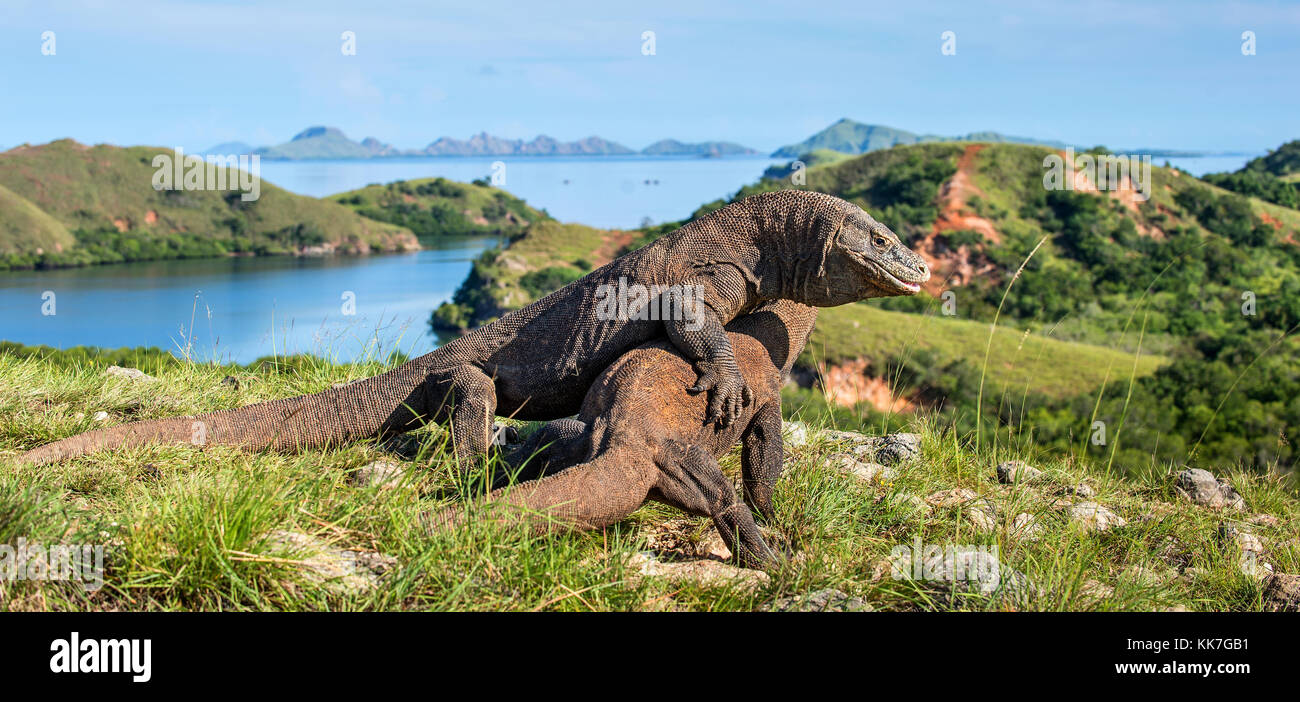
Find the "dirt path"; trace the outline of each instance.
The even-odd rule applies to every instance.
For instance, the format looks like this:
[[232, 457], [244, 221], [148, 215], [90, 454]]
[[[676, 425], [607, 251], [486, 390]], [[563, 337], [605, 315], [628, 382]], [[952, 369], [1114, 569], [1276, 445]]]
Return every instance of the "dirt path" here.
[[1002, 237], [990, 221], [967, 210], [967, 203], [971, 197], [985, 195], [973, 182], [976, 155], [988, 145], [978, 143], [968, 145], [959, 159], [956, 172], [942, 187], [939, 194], [940, 213], [928, 235], [917, 244], [918, 251], [926, 260], [934, 274], [925, 288], [931, 295], [937, 295], [947, 288], [965, 284], [975, 277], [994, 270], [991, 264], [976, 265], [978, 251], [972, 252], [966, 244], [953, 250], [942, 244], [937, 238], [944, 232], [970, 230], [977, 232], [992, 243], [1000, 243]]

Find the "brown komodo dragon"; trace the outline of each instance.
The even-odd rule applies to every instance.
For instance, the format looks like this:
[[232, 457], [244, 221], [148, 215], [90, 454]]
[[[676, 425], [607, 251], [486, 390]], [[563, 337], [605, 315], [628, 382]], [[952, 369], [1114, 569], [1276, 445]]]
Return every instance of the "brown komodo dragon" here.
[[[925, 262], [858, 206], [826, 194], [788, 190], [750, 196], [697, 219], [645, 247], [622, 256], [541, 299], [381, 375], [325, 392], [192, 416], [142, 421], [84, 433], [28, 451], [19, 460], [37, 465], [107, 448], [162, 442], [237, 446], [252, 450], [305, 450], [405, 432], [432, 422], [450, 422], [452, 446], [458, 459], [484, 455], [490, 444], [492, 418], [496, 415], [545, 421], [575, 414], [594, 379], [627, 351], [649, 340], [666, 337], [694, 366], [699, 376], [688, 385], [696, 392], [709, 392], [709, 419], [725, 425], [739, 414], [749, 395], [722, 326], [768, 301], [786, 299], [816, 306], [835, 306], [873, 297], [915, 293], [930, 276]], [[654, 314], [653, 307], [672, 290], [697, 290], [699, 305], [680, 304], [676, 314]], [[649, 304], [609, 305], [612, 290], [659, 293]]]
[[[491, 493], [481, 501], [505, 510], [506, 521], [529, 521], [539, 528], [600, 528], [620, 521], [650, 499], [696, 514], [711, 517], [728, 547], [745, 566], [765, 567], [775, 558], [760, 534], [747, 503], [764, 516], [771, 516], [773, 489], [783, 467], [780, 396], [782, 378], [802, 351], [818, 315], [815, 308], [784, 300], [767, 304], [726, 326], [738, 366], [755, 398], [731, 425], [721, 428], [705, 421], [708, 409], [705, 399], [686, 390], [693, 375], [691, 363], [666, 341], [653, 342], [626, 353], [592, 384], [577, 418], [553, 421], [534, 433], [512, 460], [527, 457], [519, 478], [543, 475]], [[723, 474], [717, 461], [739, 441], [743, 443], [741, 458], [744, 502], [738, 501], [730, 479]], [[445, 528], [461, 522], [472, 513], [463, 504], [448, 507], [430, 520], [432, 528]]]

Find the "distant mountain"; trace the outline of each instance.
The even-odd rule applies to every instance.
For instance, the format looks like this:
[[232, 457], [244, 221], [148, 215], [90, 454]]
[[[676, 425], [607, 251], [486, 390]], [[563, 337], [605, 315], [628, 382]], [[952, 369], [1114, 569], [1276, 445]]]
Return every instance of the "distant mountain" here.
[[731, 142], [713, 141], [686, 143], [671, 139], [660, 140], [638, 152], [622, 144], [594, 136], [566, 143], [546, 135], [540, 135], [530, 141], [501, 138], [483, 131], [464, 140], [443, 136], [421, 149], [399, 149], [370, 136], [359, 142], [351, 140], [338, 127], [314, 126], [304, 130], [285, 143], [274, 146], [255, 148], [243, 142], [229, 142], [216, 145], [201, 153], [218, 154], [255, 153], [268, 160], [355, 159], [412, 156], [587, 156], [614, 155], [687, 155], [710, 157], [759, 154], [756, 150]]
[[920, 135], [904, 130], [878, 125], [870, 125], [843, 118], [805, 140], [796, 144], [784, 146], [771, 155], [776, 158], [794, 158], [821, 149], [826, 149], [854, 155], [890, 148], [894, 146], [928, 142], [967, 141], [1034, 144], [1062, 148], [1068, 146], [1062, 142], [1041, 140], [1005, 135], [993, 131], [975, 132], [961, 136], [949, 137], [934, 135]]
[[428, 145], [421, 153], [434, 156], [527, 155], [531, 156], [635, 154], [629, 147], [594, 136], [572, 142], [560, 142], [548, 136], [540, 135], [531, 141], [503, 139], [483, 132], [464, 141], [448, 137], [442, 137]]
[[371, 158], [376, 156], [401, 155], [398, 151], [372, 137], [368, 137], [360, 143], [351, 140], [340, 130], [334, 127], [314, 126], [301, 131], [290, 141], [276, 146], [260, 148], [255, 151], [265, 159], [278, 160], [334, 159]]
[[641, 153], [647, 155], [689, 155], [712, 156], [749, 155], [759, 154], [758, 151], [731, 142], [711, 141], [696, 143], [685, 143], [671, 139], [663, 139], [643, 149]]

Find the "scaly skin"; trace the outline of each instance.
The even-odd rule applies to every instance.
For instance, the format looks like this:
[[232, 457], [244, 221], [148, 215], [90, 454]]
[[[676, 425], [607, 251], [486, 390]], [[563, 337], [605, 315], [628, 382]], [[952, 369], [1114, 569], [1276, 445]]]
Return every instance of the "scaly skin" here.
[[[783, 191], [752, 196], [698, 219], [642, 249], [625, 255], [560, 290], [382, 375], [325, 392], [199, 415], [135, 423], [88, 432], [29, 451], [20, 460], [38, 465], [102, 449], [158, 442], [188, 442], [287, 451], [319, 448], [405, 432], [432, 422], [450, 422], [454, 451], [461, 460], [483, 455], [490, 445], [491, 419], [496, 415], [546, 421], [576, 413], [593, 381], [625, 352], [649, 340], [666, 337], [693, 365], [698, 374], [686, 386], [709, 396], [707, 419], [728, 426], [752, 397], [740, 373], [723, 325], [768, 301], [786, 299], [816, 306], [836, 306], [872, 297], [913, 293], [930, 277], [924, 262], [885, 227], [855, 205], [819, 192]], [[601, 304], [600, 286], [621, 283], [632, 285], [698, 285], [703, 292], [699, 316], [672, 320], [611, 318]]]
[[[756, 397], [727, 428], [705, 422], [707, 402], [684, 387], [694, 375], [691, 363], [666, 342], [649, 343], [624, 355], [593, 383], [578, 418], [554, 421], [535, 433], [512, 460], [526, 459], [520, 477], [547, 475], [492, 492], [483, 501], [505, 511], [490, 513], [511, 521], [529, 522], [538, 528], [597, 528], [619, 522], [648, 500], [663, 502], [692, 514], [711, 517], [731, 551], [743, 565], [762, 568], [775, 559], [757, 528], [749, 506], [770, 517], [772, 492], [783, 466], [780, 399], [781, 380], [803, 348], [817, 318], [816, 308], [777, 300], [726, 326], [741, 372]], [[742, 469], [745, 503], [738, 501], [730, 480], [723, 474], [716, 460], [742, 441]], [[432, 518], [431, 527], [445, 528], [463, 521], [471, 513], [458, 504]]]

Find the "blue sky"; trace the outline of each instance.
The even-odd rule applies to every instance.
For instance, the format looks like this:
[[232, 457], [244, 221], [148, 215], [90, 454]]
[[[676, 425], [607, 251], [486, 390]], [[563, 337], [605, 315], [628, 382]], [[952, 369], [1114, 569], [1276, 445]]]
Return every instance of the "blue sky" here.
[[[659, 138], [732, 140], [766, 150], [802, 139], [841, 117], [925, 133], [954, 134], [985, 130], [1085, 144], [1260, 151], [1300, 136], [1300, 3], [1290, 2], [779, 2], [471, 2], [122, 0], [0, 0], [0, 146], [70, 137], [88, 143], [179, 145], [194, 150], [232, 139], [260, 145], [284, 141], [309, 124], [337, 125], [356, 140], [369, 135], [403, 148], [419, 147], [442, 135], [464, 138], [479, 131], [526, 140], [543, 133], [565, 140], [596, 134], [638, 149]], [[942, 32], [957, 33], [956, 55], [940, 54]], [[1256, 32], [1257, 55], [1242, 56], [1242, 32]], [[340, 52], [344, 30], [357, 33], [357, 55]], [[41, 33], [55, 31], [55, 56], [41, 54]], [[642, 56], [642, 32], [655, 31], [655, 56]]]

